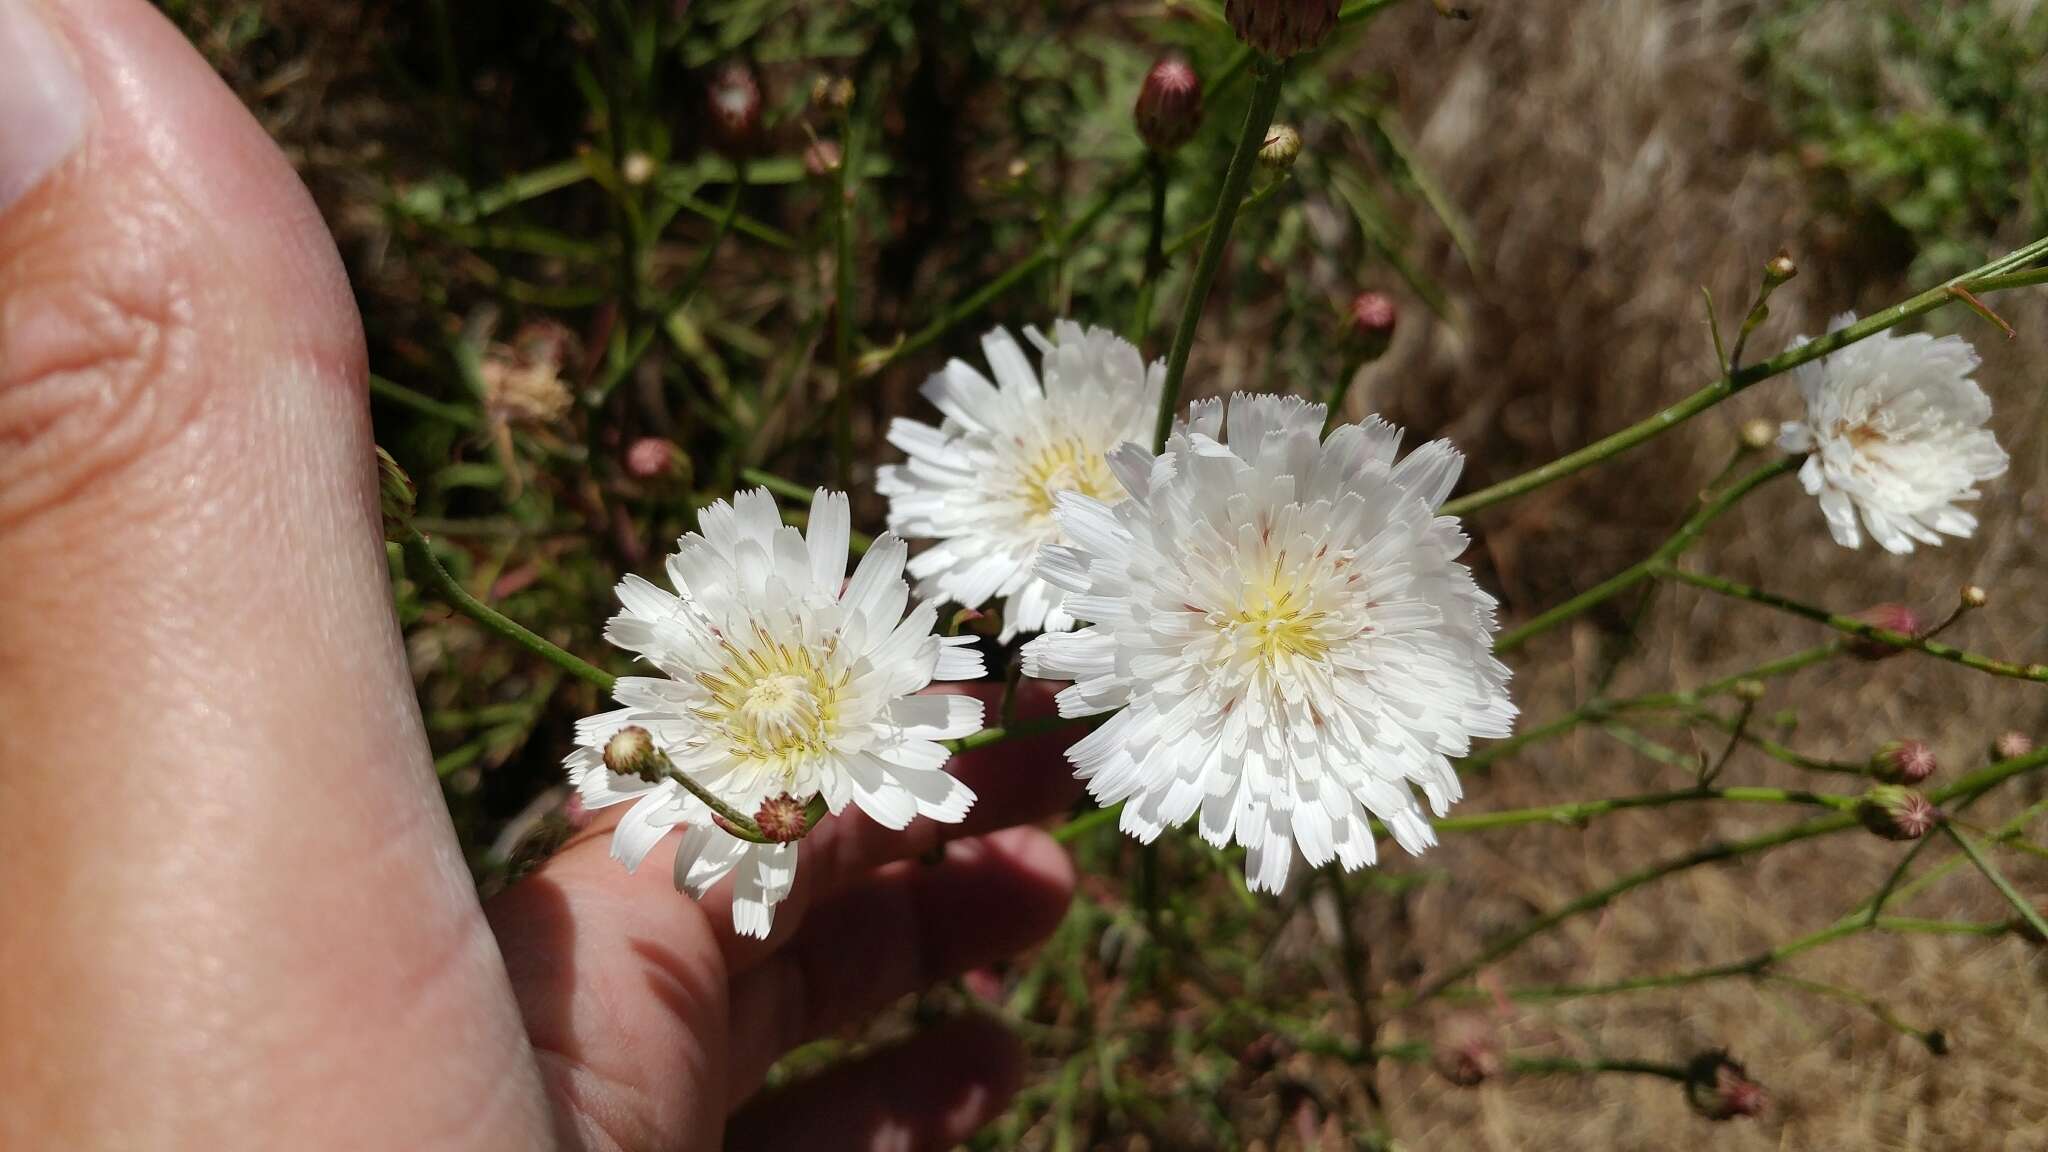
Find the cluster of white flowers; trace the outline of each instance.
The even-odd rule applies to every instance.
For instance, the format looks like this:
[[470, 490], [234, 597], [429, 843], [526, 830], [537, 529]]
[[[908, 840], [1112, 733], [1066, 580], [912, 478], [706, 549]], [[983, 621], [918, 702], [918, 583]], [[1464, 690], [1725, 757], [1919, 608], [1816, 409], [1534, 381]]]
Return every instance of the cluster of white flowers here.
[[[816, 797], [834, 814], [851, 804], [884, 826], [962, 819], [974, 796], [947, 771], [947, 741], [979, 730], [983, 708], [970, 696], [917, 694], [932, 681], [982, 675], [970, 638], [935, 636], [938, 604], [1003, 601], [1001, 639], [1038, 632], [1022, 649], [1026, 675], [1071, 682], [1058, 696], [1063, 717], [1113, 714], [1067, 752], [1099, 803], [1122, 803], [1121, 827], [1144, 841], [1193, 818], [1212, 845], [1242, 844], [1250, 887], [1279, 892], [1296, 858], [1358, 869], [1376, 860], [1374, 818], [1410, 853], [1435, 842], [1425, 807], [1439, 817], [1462, 793], [1453, 763], [1476, 739], [1508, 736], [1516, 711], [1493, 646], [1495, 603], [1458, 560], [1467, 543], [1457, 519], [1442, 512], [1463, 460], [1446, 440], [1399, 455], [1400, 430], [1376, 418], [1323, 433], [1323, 406], [1268, 394], [1194, 403], [1160, 453], [1145, 448], [1164, 373], [1113, 333], [1060, 320], [1049, 337], [1027, 328], [1042, 367], [1002, 328], [982, 338], [994, 381], [953, 360], [924, 387], [943, 424], [896, 419], [888, 437], [908, 458], [878, 473], [891, 525], [847, 580], [848, 498], [819, 491], [804, 534], [784, 525], [765, 490], [711, 506], [666, 565], [675, 594], [629, 575], [607, 637], [664, 674], [617, 681], [618, 710], [584, 720], [568, 768], [587, 806], [634, 802], [614, 834], [613, 855], [634, 867], [672, 826], [686, 828], [675, 862], [677, 884], [696, 895], [731, 873], [738, 930], [763, 936], [794, 875], [797, 845], [741, 839], [671, 775], [610, 771], [603, 748], [621, 729], [644, 729], [671, 767], [768, 829]], [[1976, 520], [1955, 506], [2005, 469], [1969, 345], [1958, 338], [1877, 335], [1798, 368], [1806, 418], [1783, 425], [1781, 447], [1810, 454], [1801, 474], [1840, 543], [1859, 546], [1863, 529], [1893, 553], [1974, 531]], [[910, 608], [901, 536], [935, 541], [907, 565], [922, 601]]]

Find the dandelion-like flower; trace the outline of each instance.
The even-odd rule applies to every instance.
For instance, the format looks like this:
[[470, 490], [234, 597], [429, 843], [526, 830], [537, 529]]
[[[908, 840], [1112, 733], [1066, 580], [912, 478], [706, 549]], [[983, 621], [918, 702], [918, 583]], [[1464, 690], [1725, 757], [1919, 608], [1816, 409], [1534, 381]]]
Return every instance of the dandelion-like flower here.
[[[1985, 425], [1991, 413], [1990, 400], [1970, 376], [1979, 362], [1972, 346], [1960, 337], [1881, 333], [1798, 367], [1794, 372], [1807, 409], [1803, 419], [1784, 423], [1777, 443], [1788, 452], [1810, 453], [1799, 475], [1806, 492], [1817, 497], [1833, 538], [1846, 548], [1860, 548], [1864, 530], [1889, 553], [1911, 553], [1919, 542], [1939, 546], [1942, 534], [1968, 538], [1978, 525], [1975, 517], [1955, 505], [1980, 495], [1976, 485], [2005, 473], [2009, 459]], [[1831, 332], [1854, 322], [1853, 313], [1835, 319]]]
[[1506, 689], [1509, 672], [1491, 653], [1495, 603], [1456, 559], [1467, 543], [1455, 519], [1437, 513], [1460, 473], [1463, 459], [1447, 441], [1429, 442], [1396, 462], [1401, 432], [1381, 420], [1340, 427], [1322, 441], [1324, 407], [1287, 396], [1236, 396], [1229, 401], [1227, 445], [1219, 402], [1196, 403], [1158, 458], [1133, 443], [1113, 452], [1109, 462], [1131, 499], [1114, 506], [1080, 492], [1060, 497], [1058, 519], [1072, 543], [1044, 549], [1038, 572], [1067, 593], [1066, 607], [1088, 627], [1035, 638], [1025, 649], [1026, 674], [1073, 681], [1058, 697], [1063, 716], [1120, 710], [1067, 753], [1100, 803], [1122, 802], [1121, 827], [1144, 841], [1197, 815], [1203, 838], [1220, 847], [1234, 840], [1247, 848], [1247, 881], [1255, 890], [1280, 891], [1297, 847], [1312, 867], [1337, 859], [1349, 870], [1373, 863], [1377, 852], [1367, 814], [1380, 818], [1403, 849], [1419, 854], [1436, 838], [1414, 790], [1441, 816], [1462, 792], [1449, 758], [1466, 754], [1471, 738], [1509, 735], [1515, 711]]
[[771, 495], [760, 489], [709, 506], [666, 564], [676, 594], [630, 574], [616, 588], [623, 610], [608, 623], [607, 639], [647, 660], [662, 676], [619, 678], [613, 692], [622, 708], [581, 720], [568, 771], [586, 808], [633, 802], [613, 833], [612, 856], [634, 869], [671, 827], [685, 827], [675, 864], [676, 885], [698, 897], [728, 873], [734, 876], [733, 917], [737, 931], [764, 937], [795, 875], [798, 843], [757, 844], [728, 834], [706, 804], [673, 779], [607, 769], [603, 748], [621, 729], [643, 728], [672, 766], [742, 813], [768, 812], [775, 827], [802, 829], [800, 806], [819, 796], [834, 814], [851, 804], [887, 828], [902, 828], [917, 816], [957, 823], [975, 799], [969, 788], [944, 770], [950, 753], [939, 741], [970, 735], [981, 727], [982, 703], [962, 695], [914, 695], [934, 680], [976, 679], [983, 669], [970, 637], [935, 636], [936, 606], [928, 601], [908, 610], [904, 543], [885, 534], [846, 578], [851, 516], [846, 495], [820, 490], [811, 507], [808, 535], [783, 525]]
[[1073, 628], [1062, 590], [1033, 575], [1032, 565], [1041, 545], [1065, 542], [1053, 510], [1058, 495], [1071, 490], [1107, 504], [1125, 496], [1104, 457], [1124, 441], [1148, 439], [1164, 376], [1163, 361], [1146, 365], [1136, 347], [1106, 329], [1056, 321], [1051, 341], [1030, 327], [1024, 333], [1043, 355], [1042, 383], [1017, 341], [1002, 327], [987, 333], [981, 342], [996, 382], [957, 359], [927, 381], [922, 392], [946, 418], [939, 427], [900, 417], [892, 422], [887, 439], [909, 457], [905, 463], [880, 468], [876, 488], [890, 499], [889, 527], [901, 536], [938, 541], [908, 562], [921, 595], [939, 597], [976, 609], [996, 596], [1004, 599], [1002, 641], [1022, 632]]

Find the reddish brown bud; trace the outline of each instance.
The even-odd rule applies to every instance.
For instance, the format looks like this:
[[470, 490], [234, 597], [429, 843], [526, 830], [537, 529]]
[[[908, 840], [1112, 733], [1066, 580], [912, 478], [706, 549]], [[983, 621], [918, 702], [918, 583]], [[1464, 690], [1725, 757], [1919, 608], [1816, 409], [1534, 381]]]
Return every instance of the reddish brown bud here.
[[745, 63], [735, 60], [722, 65], [714, 74], [707, 89], [708, 131], [714, 145], [729, 156], [742, 156], [750, 153], [758, 142], [762, 101], [760, 87], [752, 71]]
[[1999, 735], [1993, 742], [1992, 751], [1994, 757], [2000, 760], [2006, 760], [2028, 755], [2034, 748], [2034, 742], [2025, 733], [2015, 730], [2009, 730]]
[[1489, 1020], [1478, 1015], [1466, 1014], [1448, 1018], [1439, 1026], [1434, 1046], [1434, 1064], [1440, 1075], [1460, 1087], [1472, 1087], [1498, 1075], [1504, 1070], [1505, 1062], [1496, 1031]]
[[1199, 77], [1186, 59], [1176, 54], [1162, 57], [1148, 71], [1140, 88], [1133, 113], [1138, 132], [1148, 147], [1162, 154], [1176, 151], [1195, 134], [1202, 120], [1202, 86]]
[[1392, 298], [1383, 293], [1368, 290], [1353, 297], [1349, 307], [1349, 317], [1353, 332], [1361, 336], [1385, 338], [1392, 335], [1398, 320], [1398, 310]]
[[1336, 27], [1341, 0], [1225, 0], [1226, 18], [1239, 39], [1260, 53], [1275, 59], [1284, 59], [1320, 45]]
[[1939, 766], [1932, 750], [1925, 742], [1917, 740], [1897, 740], [1882, 745], [1871, 761], [1872, 774], [1878, 778], [1893, 783], [1911, 785], [1918, 784], [1934, 775]]
[[1717, 1050], [1700, 1054], [1690, 1062], [1685, 1086], [1688, 1102], [1696, 1113], [1715, 1122], [1760, 1115], [1768, 1105], [1768, 1095], [1764, 1088], [1749, 1078], [1743, 1065], [1730, 1058], [1726, 1052]]
[[1904, 841], [1920, 839], [1937, 826], [1941, 818], [1939, 810], [1920, 793], [1899, 785], [1879, 784], [1865, 793], [1857, 809], [1857, 814], [1867, 828], [1886, 839]]
[[754, 820], [763, 837], [771, 842], [786, 843], [802, 839], [808, 833], [808, 818], [805, 804], [788, 793], [765, 800], [754, 815]]
[[674, 470], [678, 462], [679, 449], [671, 441], [658, 437], [642, 437], [632, 442], [627, 449], [624, 460], [627, 473], [637, 479], [647, 480], [662, 477]]
[[[1899, 603], [1882, 603], [1855, 615], [1854, 619], [1881, 629], [1917, 638], [1923, 628], [1923, 623], [1911, 608]], [[1876, 638], [1864, 636], [1852, 636], [1845, 643], [1846, 650], [1859, 659], [1878, 660], [1897, 654], [1901, 648]]]

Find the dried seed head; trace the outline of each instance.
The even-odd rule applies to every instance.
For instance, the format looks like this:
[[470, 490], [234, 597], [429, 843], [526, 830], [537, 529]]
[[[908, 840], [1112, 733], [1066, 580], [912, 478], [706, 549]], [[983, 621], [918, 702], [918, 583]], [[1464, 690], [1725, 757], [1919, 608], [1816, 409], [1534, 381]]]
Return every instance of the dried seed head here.
[[758, 143], [762, 103], [761, 90], [752, 70], [743, 62], [735, 60], [724, 64], [715, 72], [707, 89], [708, 129], [714, 146], [729, 156], [737, 157], [750, 154]]
[[624, 459], [626, 473], [636, 479], [647, 480], [659, 478], [673, 472], [678, 464], [679, 448], [672, 442], [662, 437], [641, 437], [628, 446]]
[[1237, 37], [1255, 50], [1272, 59], [1284, 59], [1320, 45], [1336, 28], [1341, 0], [1225, 0], [1225, 15]]
[[1940, 811], [1921, 794], [1903, 786], [1890, 784], [1878, 784], [1867, 791], [1858, 807], [1857, 814], [1867, 828], [1886, 839], [1904, 841], [1921, 839], [1940, 822]]
[[1878, 778], [1893, 783], [1909, 785], [1917, 785], [1934, 775], [1938, 768], [1936, 757], [1931, 748], [1922, 740], [1892, 740], [1880, 747], [1871, 762], [1872, 774]]
[[805, 805], [787, 792], [776, 797], [765, 800], [754, 815], [754, 821], [765, 839], [778, 843], [787, 843], [801, 839], [808, 833], [808, 818]]
[[1697, 1055], [1688, 1065], [1685, 1087], [1688, 1102], [1696, 1113], [1710, 1120], [1723, 1121], [1760, 1115], [1768, 1105], [1768, 1094], [1761, 1086], [1747, 1076], [1745, 1068], [1724, 1051], [1716, 1050]]
[[605, 743], [602, 757], [607, 768], [616, 775], [637, 777], [650, 782], [660, 782], [666, 775], [666, 758], [657, 747], [647, 729], [637, 726], [629, 726], [619, 730]]
[[510, 345], [494, 344], [486, 350], [479, 368], [486, 412], [494, 421], [509, 425], [546, 425], [562, 419], [573, 405], [573, 398], [561, 374], [574, 337], [565, 326], [550, 320], [528, 322], [516, 332]]
[[[1881, 629], [1917, 638], [1923, 628], [1923, 622], [1911, 608], [1899, 603], [1882, 603], [1856, 614], [1854, 619]], [[1852, 636], [1845, 641], [1845, 649], [1852, 655], [1865, 660], [1880, 660], [1896, 654], [1902, 649], [1875, 637]]]
[[1202, 86], [1198, 75], [1184, 57], [1175, 54], [1162, 57], [1149, 70], [1140, 88], [1133, 113], [1138, 133], [1150, 149], [1163, 154], [1177, 150], [1195, 134], [1202, 119]]
[[1258, 160], [1261, 165], [1274, 172], [1285, 172], [1291, 168], [1300, 154], [1303, 144], [1299, 131], [1289, 125], [1276, 123], [1268, 129], [1264, 142], [1258, 152]]

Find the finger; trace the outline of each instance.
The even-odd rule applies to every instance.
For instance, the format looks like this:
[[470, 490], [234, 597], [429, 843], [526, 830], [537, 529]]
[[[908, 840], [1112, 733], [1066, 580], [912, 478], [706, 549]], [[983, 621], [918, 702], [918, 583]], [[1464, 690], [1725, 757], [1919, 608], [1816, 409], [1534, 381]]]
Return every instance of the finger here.
[[[887, 829], [853, 808], [821, 824], [816, 834], [803, 841], [796, 880], [789, 895], [776, 907], [774, 929], [765, 941], [735, 933], [729, 912], [730, 884], [722, 884], [706, 895], [704, 901], [734, 972], [744, 972], [798, 934], [809, 908], [885, 863], [925, 856], [947, 843], [1045, 819], [1068, 809], [1082, 789], [1060, 752], [1078, 736], [1073, 730], [1055, 728], [971, 751], [957, 758], [952, 771], [977, 794], [964, 820], [953, 825], [919, 818], [903, 829]], [[1017, 711], [1019, 720], [1038, 720], [1053, 714], [1052, 694], [1041, 681], [1024, 681]], [[979, 695], [993, 709], [1002, 689], [999, 684], [983, 682], [946, 687]]]
[[950, 1022], [754, 1102], [733, 1118], [725, 1147], [730, 1150], [803, 1148], [818, 1152], [845, 1150], [908, 1152], [952, 1148], [1000, 1114], [1020, 1083], [1024, 1055], [1016, 1039], [992, 1021], [972, 1017]]
[[1062, 920], [1074, 889], [1074, 873], [1065, 851], [1041, 829], [1015, 828], [948, 845], [943, 860], [932, 866], [913, 860], [895, 863], [813, 907], [801, 933], [790, 944], [735, 980], [732, 993], [732, 1058], [728, 1089], [735, 1100], [748, 1096], [780, 1054], [936, 982], [1022, 951], [1048, 937]]
[[[0, 1074], [78, 1145], [239, 1146], [257, 1133], [291, 1144], [300, 1132], [356, 1146], [413, 1146], [459, 1122], [484, 1142], [512, 1144], [533, 1120], [510, 1103], [537, 1079], [432, 774], [391, 610], [367, 426], [362, 339], [343, 271], [310, 199], [263, 132], [164, 18], [141, 0], [0, 0], [0, 718], [0, 810], [12, 814], [0, 882]], [[414, 1076], [392, 1051], [433, 1062], [436, 1077]]]

